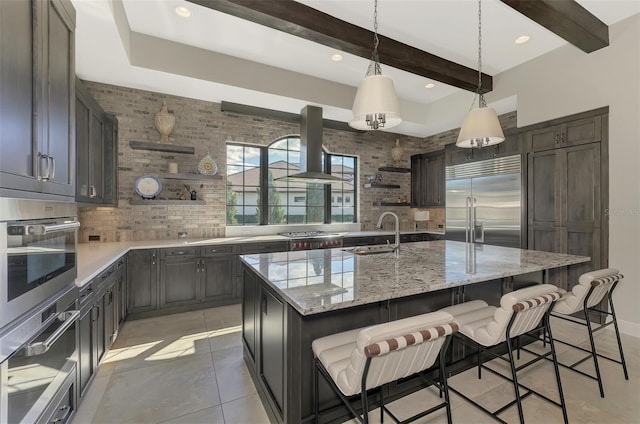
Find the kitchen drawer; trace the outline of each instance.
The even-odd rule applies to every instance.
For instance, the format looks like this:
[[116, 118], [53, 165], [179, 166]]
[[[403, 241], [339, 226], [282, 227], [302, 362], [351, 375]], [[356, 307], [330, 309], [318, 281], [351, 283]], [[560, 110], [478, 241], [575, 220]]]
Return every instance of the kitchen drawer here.
[[223, 255], [231, 255], [235, 253], [236, 245], [216, 245], [214, 246], [206, 246], [202, 247], [202, 253], [201, 253], [203, 257], [207, 257]]
[[103, 284], [107, 283], [110, 278], [111, 277], [112, 277], [115, 272], [116, 268], [115, 264], [112, 264], [97, 277], [93, 280], [97, 281], [97, 285], [96, 289], [99, 290], [101, 289]]
[[271, 252], [284, 251], [288, 251], [288, 241], [279, 241], [277, 242], [254, 243], [250, 243], [239, 245], [238, 254], [264, 253]]
[[200, 256], [200, 247], [177, 247], [173, 248], [161, 249], [160, 254], [160, 258], [173, 257], [196, 257]]
[[96, 280], [94, 279], [80, 288], [78, 297], [79, 303], [78, 307], [81, 309], [86, 305], [91, 303], [93, 299], [93, 294], [95, 290], [95, 284]]

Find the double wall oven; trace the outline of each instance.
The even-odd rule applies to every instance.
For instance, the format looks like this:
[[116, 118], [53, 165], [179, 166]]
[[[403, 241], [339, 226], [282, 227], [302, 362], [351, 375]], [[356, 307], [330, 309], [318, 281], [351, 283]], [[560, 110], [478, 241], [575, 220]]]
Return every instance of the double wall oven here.
[[72, 203], [0, 198], [0, 423], [13, 423], [66, 422], [73, 413], [75, 403], [77, 350], [77, 289], [74, 284], [77, 273], [76, 255], [78, 222], [76, 205]]

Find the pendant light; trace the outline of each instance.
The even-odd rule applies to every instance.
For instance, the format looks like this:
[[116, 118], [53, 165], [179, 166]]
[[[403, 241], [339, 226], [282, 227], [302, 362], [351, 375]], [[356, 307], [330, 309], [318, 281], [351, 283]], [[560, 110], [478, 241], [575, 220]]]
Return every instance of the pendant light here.
[[492, 108], [487, 107], [486, 101], [482, 92], [481, 45], [482, 30], [481, 29], [481, 0], [478, 0], [478, 88], [473, 100], [472, 107], [478, 97], [478, 108], [472, 108], [467, 114], [463, 122], [456, 144], [458, 147], [467, 148], [480, 148], [501, 143], [504, 139], [504, 135], [495, 110]]
[[379, 43], [377, 28], [377, 0], [374, 0], [374, 43], [372, 57], [365, 77], [359, 85], [352, 108], [353, 118], [349, 123], [350, 127], [360, 130], [377, 130], [383, 128], [392, 128], [402, 123], [399, 101], [395, 91], [393, 80], [389, 76], [382, 75], [377, 48]]

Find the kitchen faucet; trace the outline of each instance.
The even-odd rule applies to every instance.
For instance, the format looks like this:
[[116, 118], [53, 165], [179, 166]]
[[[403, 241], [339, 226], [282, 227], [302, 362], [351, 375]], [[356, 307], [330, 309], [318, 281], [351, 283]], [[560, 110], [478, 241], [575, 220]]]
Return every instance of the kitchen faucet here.
[[392, 247], [397, 254], [399, 250], [400, 240], [400, 229], [399, 220], [398, 216], [394, 213], [389, 211], [384, 211], [380, 216], [377, 223], [376, 228], [381, 229], [382, 227], [382, 222], [385, 216], [390, 215], [394, 217], [395, 221], [395, 242]]

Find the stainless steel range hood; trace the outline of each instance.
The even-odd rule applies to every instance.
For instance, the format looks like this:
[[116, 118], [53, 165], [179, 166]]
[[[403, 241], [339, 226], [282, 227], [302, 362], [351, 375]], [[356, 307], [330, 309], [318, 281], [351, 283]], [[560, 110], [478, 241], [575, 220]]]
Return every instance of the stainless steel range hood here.
[[299, 173], [279, 178], [276, 180], [314, 184], [340, 184], [348, 181], [322, 172], [322, 150], [323, 128], [322, 108], [308, 105], [304, 107], [301, 111], [300, 142], [300, 155], [301, 161]]

